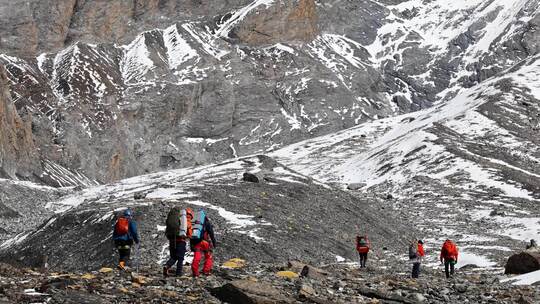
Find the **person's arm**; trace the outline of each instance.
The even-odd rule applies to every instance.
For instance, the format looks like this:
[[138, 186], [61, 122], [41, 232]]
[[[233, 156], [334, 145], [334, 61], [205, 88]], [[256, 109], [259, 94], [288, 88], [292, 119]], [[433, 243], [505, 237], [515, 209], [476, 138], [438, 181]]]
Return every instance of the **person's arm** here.
[[207, 217], [207, 220], [205, 222], [205, 228], [212, 242], [213, 247], [216, 247], [217, 241], [216, 243], [215, 235], [213, 230], [213, 226], [209, 219]]

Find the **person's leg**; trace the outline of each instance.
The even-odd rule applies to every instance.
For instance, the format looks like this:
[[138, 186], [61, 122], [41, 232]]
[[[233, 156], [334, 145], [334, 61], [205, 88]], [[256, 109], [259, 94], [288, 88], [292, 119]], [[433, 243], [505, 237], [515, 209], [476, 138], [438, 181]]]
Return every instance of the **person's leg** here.
[[131, 252], [131, 248], [133, 245], [133, 240], [130, 240], [126, 241], [125, 249], [125, 253], [124, 257], [126, 265], [128, 265], [130, 261]]
[[176, 272], [176, 276], [182, 276], [183, 270], [183, 263], [184, 257], [186, 250], [186, 243], [184, 242], [178, 242], [176, 246], [176, 255], [177, 261]]
[[165, 266], [168, 268], [172, 267], [176, 262], [177, 260], [176, 251], [177, 249], [176, 242], [175, 240], [171, 240], [170, 242], [169, 240], [169, 251], [170, 257], [168, 261], [166, 262]]
[[414, 263], [413, 262], [413, 266], [412, 277], [414, 278], [418, 278], [419, 276], [420, 267], [420, 263], [416, 263], [418, 262]]
[[455, 262], [452, 260], [450, 264], [450, 275], [453, 276], [454, 274], [455, 266]]
[[367, 258], [368, 254], [366, 251], [366, 256], [364, 258], [364, 268], [366, 268]]
[[362, 263], [362, 267], [365, 268], [366, 268], [367, 256], [367, 252], [361, 255], [363, 255]]
[[202, 257], [202, 253], [199, 244], [198, 244], [194, 246], [193, 246], [192, 250], [194, 253], [194, 255], [191, 267], [192, 269], [192, 274], [195, 278], [196, 277], [199, 275], [199, 267], [200, 261]]
[[209, 275], [211, 272], [213, 264], [213, 260], [212, 251], [206, 251], [205, 254], [205, 260], [203, 268], [203, 272], [205, 275]]
[[444, 258], [444, 262], [445, 272], [446, 278], [449, 278], [450, 277], [449, 268], [450, 265], [449, 260], [445, 259]]

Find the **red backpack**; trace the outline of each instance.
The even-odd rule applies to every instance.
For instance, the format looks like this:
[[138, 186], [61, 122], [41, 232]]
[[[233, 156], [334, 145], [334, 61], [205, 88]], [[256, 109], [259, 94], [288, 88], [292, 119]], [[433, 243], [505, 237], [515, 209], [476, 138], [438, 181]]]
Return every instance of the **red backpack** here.
[[124, 217], [120, 217], [117, 221], [115, 225], [115, 234], [120, 236], [128, 234], [129, 230], [129, 219], [128, 219]]

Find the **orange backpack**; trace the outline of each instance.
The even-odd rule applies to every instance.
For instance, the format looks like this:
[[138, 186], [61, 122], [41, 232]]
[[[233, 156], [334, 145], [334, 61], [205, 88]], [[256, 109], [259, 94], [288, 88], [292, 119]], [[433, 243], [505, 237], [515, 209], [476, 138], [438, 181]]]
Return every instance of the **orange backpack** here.
[[126, 217], [122, 217], [118, 219], [115, 225], [115, 234], [120, 236], [128, 234], [129, 230], [129, 219], [125, 218]]
[[456, 255], [457, 251], [456, 245], [452, 242], [445, 242], [443, 245], [443, 257], [448, 258], [454, 257]]

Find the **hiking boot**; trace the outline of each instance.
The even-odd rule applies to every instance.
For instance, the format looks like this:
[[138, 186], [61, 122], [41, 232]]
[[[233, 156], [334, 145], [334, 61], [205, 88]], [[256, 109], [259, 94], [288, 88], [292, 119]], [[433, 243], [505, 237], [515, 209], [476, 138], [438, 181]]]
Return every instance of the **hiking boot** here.
[[124, 261], [120, 261], [117, 267], [121, 270], [126, 270], [126, 266]]
[[164, 278], [168, 277], [169, 273], [168, 274], [169, 268], [170, 267], [164, 266], [163, 269], [163, 277], [166, 277]]

